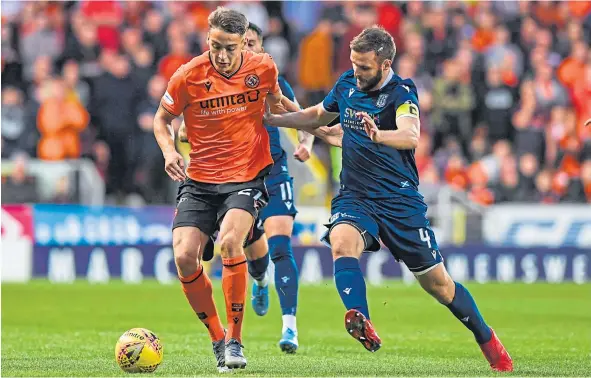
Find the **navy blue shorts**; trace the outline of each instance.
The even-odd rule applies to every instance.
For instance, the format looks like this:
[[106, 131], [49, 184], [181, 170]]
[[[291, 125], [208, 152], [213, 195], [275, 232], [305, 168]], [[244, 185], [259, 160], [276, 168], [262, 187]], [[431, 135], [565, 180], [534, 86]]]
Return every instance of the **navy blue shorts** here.
[[365, 243], [365, 252], [374, 252], [380, 250], [380, 241], [386, 246], [398, 261], [403, 261], [410, 271], [416, 274], [421, 274], [443, 261], [432, 229], [426, 215], [427, 205], [419, 198], [375, 199], [361, 198], [350, 192], [341, 192], [332, 201], [330, 222], [326, 225], [329, 229], [322, 239], [326, 243], [330, 245], [329, 233], [335, 225], [342, 223], [350, 224], [360, 232]]
[[249, 245], [258, 240], [264, 233], [263, 223], [269, 218], [275, 216], [290, 216], [295, 217], [297, 213], [294, 201], [293, 178], [289, 176], [287, 168], [287, 160], [285, 156], [276, 161], [270, 173], [265, 179], [265, 183], [268, 194], [268, 201], [266, 206], [260, 211], [256, 226], [253, 232], [253, 236], [247, 245]]

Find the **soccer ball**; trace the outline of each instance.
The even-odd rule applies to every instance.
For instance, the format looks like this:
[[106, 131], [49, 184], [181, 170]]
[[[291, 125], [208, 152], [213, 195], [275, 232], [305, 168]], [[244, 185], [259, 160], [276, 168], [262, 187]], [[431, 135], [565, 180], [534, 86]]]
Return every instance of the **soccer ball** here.
[[124, 333], [119, 339], [115, 347], [115, 354], [116, 362], [123, 371], [130, 373], [146, 373], [155, 371], [157, 367], [161, 364], [163, 356], [163, 348], [158, 337], [152, 332], [143, 328], [132, 328]]

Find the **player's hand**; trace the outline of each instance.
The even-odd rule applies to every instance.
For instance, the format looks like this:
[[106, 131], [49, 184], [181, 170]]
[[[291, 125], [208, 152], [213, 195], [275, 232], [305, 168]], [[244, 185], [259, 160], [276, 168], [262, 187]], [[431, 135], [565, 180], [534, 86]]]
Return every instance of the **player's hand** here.
[[271, 111], [270, 105], [269, 104], [266, 100], [265, 102], [265, 111], [263, 117], [263, 122], [268, 125], [273, 125], [273, 119], [275, 116]]
[[380, 143], [381, 137], [381, 132], [378, 128], [373, 119], [365, 112], [359, 112], [355, 114], [362, 117], [361, 123], [362, 123], [366, 132], [368, 136], [373, 142]]
[[182, 156], [175, 150], [164, 154], [165, 162], [165, 170], [172, 180], [182, 182], [185, 178], [184, 164], [184, 160]]
[[299, 161], [301, 162], [305, 162], [306, 161], [310, 158], [311, 154], [311, 146], [310, 146], [305, 142], [304, 142], [299, 144], [299, 145], [294, 153], [294, 158]]

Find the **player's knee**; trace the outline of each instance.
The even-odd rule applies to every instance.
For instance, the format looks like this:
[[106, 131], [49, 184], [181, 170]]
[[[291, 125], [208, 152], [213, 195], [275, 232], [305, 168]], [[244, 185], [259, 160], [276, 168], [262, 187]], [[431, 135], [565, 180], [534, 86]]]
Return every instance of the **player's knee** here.
[[222, 257], [234, 257], [239, 255], [243, 253], [243, 249], [242, 246], [244, 241], [240, 240], [234, 232], [229, 232], [222, 236], [220, 244]]
[[192, 243], [186, 238], [176, 238], [173, 242], [174, 257], [175, 263], [181, 274], [185, 276], [193, 274], [197, 269], [199, 265], [198, 258], [198, 249], [199, 247]]
[[188, 250], [175, 249], [174, 257], [175, 263], [180, 274], [184, 277], [190, 276], [196, 272], [199, 266], [199, 263], [196, 254]]
[[360, 254], [359, 248], [354, 242], [352, 243], [348, 241], [341, 239], [331, 240], [332, 252], [334, 260], [335, 260], [341, 257], [353, 257], [358, 258]]

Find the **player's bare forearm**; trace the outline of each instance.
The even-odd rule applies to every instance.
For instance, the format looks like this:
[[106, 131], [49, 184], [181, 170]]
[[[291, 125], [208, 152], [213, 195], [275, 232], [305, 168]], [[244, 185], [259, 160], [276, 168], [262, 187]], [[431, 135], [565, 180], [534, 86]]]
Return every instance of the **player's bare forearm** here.
[[312, 134], [324, 141], [330, 145], [337, 147], [342, 147], [343, 132], [341, 124], [337, 124], [331, 127], [327, 126], [322, 126], [312, 131]]
[[165, 155], [167, 152], [176, 151], [174, 140], [174, 131], [171, 124], [176, 117], [168, 112], [161, 105], [157, 111], [156, 115], [154, 117], [154, 134], [158, 144]]
[[417, 118], [407, 117], [402, 117], [397, 120], [397, 130], [380, 130], [376, 137], [376, 142], [401, 150], [415, 149], [418, 145], [420, 134], [420, 122]]
[[265, 116], [265, 120], [267, 124], [277, 127], [291, 128], [306, 131], [312, 133], [313, 130], [321, 126], [323, 126], [331, 122], [337, 115], [333, 113], [328, 113], [324, 108], [322, 104], [319, 104], [297, 112], [281, 114], [281, 115], [266, 113]]

